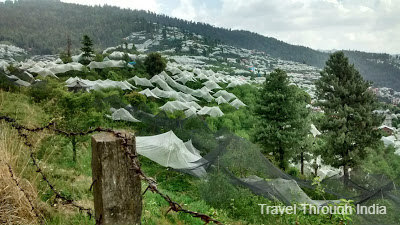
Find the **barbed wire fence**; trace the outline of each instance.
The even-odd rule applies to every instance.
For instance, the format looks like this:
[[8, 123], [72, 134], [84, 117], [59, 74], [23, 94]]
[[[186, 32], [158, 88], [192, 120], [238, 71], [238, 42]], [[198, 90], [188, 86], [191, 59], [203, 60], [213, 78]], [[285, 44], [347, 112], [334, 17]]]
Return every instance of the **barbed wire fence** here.
[[10, 164], [6, 162], [3, 163], [8, 167], [8, 169], [11, 178], [15, 184], [15, 185], [24, 195], [29, 204], [30, 208], [30, 209], [33, 214], [38, 220], [40, 224], [44, 224], [44, 219], [42, 215], [37, 210], [34, 205], [33, 201], [30, 196], [24, 188], [23, 188], [18, 179], [14, 174], [14, 172]]
[[[68, 137], [79, 136], [84, 136], [98, 132], [104, 132], [113, 134], [117, 138], [122, 139], [122, 145], [125, 155], [130, 159], [131, 163], [132, 169], [142, 180], [146, 182], [148, 186], [143, 193], [143, 195], [149, 191], [158, 195], [164, 199], [169, 205], [168, 213], [172, 211], [179, 213], [184, 213], [200, 219], [206, 224], [212, 223], [222, 225], [223, 223], [207, 215], [189, 210], [184, 208], [178, 203], [172, 200], [169, 196], [164, 194], [158, 189], [156, 180], [145, 175], [136, 159], [137, 155], [133, 154], [128, 150], [129, 144], [128, 137], [125, 135], [112, 129], [99, 127], [97, 128], [82, 132], [69, 132], [56, 128], [56, 124], [53, 122], [48, 123], [46, 126], [34, 128], [29, 128], [16, 122], [16, 120], [7, 116], [0, 116], [0, 122], [3, 121], [8, 124], [17, 131], [18, 135], [23, 141], [24, 145], [28, 148], [30, 158], [38, 174], [40, 174], [41, 178], [53, 193], [56, 199], [59, 199], [63, 205], [69, 205], [79, 210], [80, 213], [85, 213], [89, 216], [89, 220], [93, 218], [93, 213], [92, 209], [84, 207], [78, 204], [72, 199], [64, 195], [56, 189], [55, 185], [50, 182], [45, 173], [40, 166], [36, 157], [33, 144], [29, 141], [29, 137], [27, 133], [36, 133], [48, 130], [60, 135]], [[10, 175], [18, 187], [25, 195], [31, 207], [31, 211], [43, 225], [45, 219], [38, 212], [29, 196], [15, 178], [14, 174], [10, 165], [9, 166]]]

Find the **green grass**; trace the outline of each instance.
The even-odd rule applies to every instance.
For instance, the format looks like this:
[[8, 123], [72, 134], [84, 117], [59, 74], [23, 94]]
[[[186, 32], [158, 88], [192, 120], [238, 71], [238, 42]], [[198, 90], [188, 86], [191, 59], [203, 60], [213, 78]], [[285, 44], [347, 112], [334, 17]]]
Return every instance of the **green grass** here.
[[50, 121], [50, 116], [46, 114], [42, 108], [38, 105], [32, 103], [30, 97], [23, 94], [6, 92], [0, 90], [0, 114], [3, 115], [8, 116], [16, 120], [20, 123], [25, 125], [33, 127], [42, 125], [49, 121]]
[[[139, 157], [142, 168], [147, 175], [156, 179], [159, 185], [159, 189], [187, 209], [209, 215], [227, 224], [237, 225], [246, 224], [294, 224], [299, 221], [303, 224], [316, 224], [323, 223], [328, 224], [329, 220], [316, 216], [300, 218], [292, 216], [260, 216], [258, 203], [272, 203], [261, 197], [254, 195], [247, 189], [232, 187], [230, 192], [225, 188], [215, 189], [219, 186], [213, 184], [207, 192], [207, 182], [176, 171], [164, 168], [144, 157]], [[58, 191], [67, 197], [86, 207], [93, 207], [93, 196], [89, 189], [91, 184], [91, 145], [89, 136], [78, 138], [77, 153], [77, 162], [72, 161], [72, 144], [69, 138], [58, 135], [44, 133], [39, 135], [38, 142], [35, 149], [36, 157], [40, 160], [40, 164], [48, 178]], [[53, 208], [55, 199], [53, 194], [45, 183], [41, 181], [34, 171], [32, 165], [19, 169], [30, 170], [24, 173], [24, 178], [31, 180], [37, 190], [39, 199], [44, 205], [43, 209], [46, 219], [46, 224], [53, 225], [62, 225], [95, 224], [94, 220], [89, 220], [87, 215], [79, 213], [76, 209], [58, 204]], [[0, 91], [0, 114], [16, 118], [20, 123], [35, 127], [45, 124], [53, 117], [39, 104], [34, 103], [29, 97], [22, 93], [12, 93]], [[166, 214], [169, 207], [167, 202], [159, 196], [149, 192], [144, 196], [142, 224], [152, 224], [156, 225], [163, 224], [200, 225], [204, 224], [201, 220], [185, 214], [172, 212]], [[236, 132], [245, 136], [247, 130], [235, 128], [242, 126], [237, 122], [247, 115], [247, 109], [241, 109], [230, 114], [225, 118], [233, 121]], [[204, 189], [211, 198], [221, 196], [218, 200], [224, 204], [212, 204], [211, 200], [204, 201]], [[108, 123], [114, 128], [132, 128], [126, 123]], [[146, 184], [143, 183], [142, 189], [146, 189]], [[155, 104], [154, 109], [159, 104]]]
[[[64, 195], [80, 204], [91, 207], [93, 199], [92, 193], [88, 190], [91, 184], [91, 152], [90, 137], [85, 137], [79, 138], [77, 153], [77, 162], [72, 162], [72, 146], [69, 138], [58, 135], [43, 134], [39, 143], [35, 150], [41, 166], [51, 183]], [[202, 201], [197, 193], [196, 185], [197, 179], [181, 173], [164, 168], [143, 157], [140, 158], [143, 170], [151, 176], [158, 180], [160, 189], [176, 201], [180, 203], [189, 209], [205, 213], [209, 213], [210, 207], [203, 201]], [[17, 119], [19, 123], [28, 125], [34, 127], [42, 125], [49, 121], [51, 117], [43, 110], [39, 104], [34, 104], [29, 97], [23, 94], [4, 92], [0, 91], [0, 113]], [[94, 220], [89, 220], [88, 216], [82, 214], [71, 208], [59, 205], [55, 208], [50, 207], [54, 202], [54, 195], [45, 183], [37, 175], [34, 171], [32, 165], [24, 169], [31, 171], [23, 173], [25, 178], [35, 180], [36, 187], [38, 191], [39, 199], [47, 205], [44, 207], [46, 219], [46, 224], [52, 225], [61, 224], [95, 224]], [[159, 196], [148, 192], [144, 197], [143, 224], [204, 224], [198, 219], [185, 215], [172, 212], [166, 215], [168, 208], [168, 204]], [[222, 218], [227, 222], [230, 218]], [[143, 184], [143, 190], [147, 187]]]

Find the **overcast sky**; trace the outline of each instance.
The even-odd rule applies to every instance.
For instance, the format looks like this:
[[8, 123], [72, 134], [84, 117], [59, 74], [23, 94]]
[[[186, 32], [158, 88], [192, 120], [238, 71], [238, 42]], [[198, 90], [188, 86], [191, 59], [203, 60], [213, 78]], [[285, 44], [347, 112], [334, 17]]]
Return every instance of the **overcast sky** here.
[[105, 4], [119, 6], [124, 8], [143, 9], [189, 20], [205, 22], [222, 27], [249, 30], [267, 36], [274, 37], [289, 43], [302, 45], [317, 49], [343, 49], [360, 50], [372, 52], [383, 52], [395, 54], [400, 54], [400, 0], [200, 0], [68, 0], [61, 1], [83, 4]]

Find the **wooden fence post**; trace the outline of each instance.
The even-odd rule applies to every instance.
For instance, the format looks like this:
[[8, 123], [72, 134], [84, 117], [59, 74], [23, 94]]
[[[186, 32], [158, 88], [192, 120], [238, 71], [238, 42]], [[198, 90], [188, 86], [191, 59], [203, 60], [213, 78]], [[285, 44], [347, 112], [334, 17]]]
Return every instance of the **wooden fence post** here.
[[[132, 169], [132, 162], [126, 154], [122, 144], [123, 140], [110, 133], [100, 133], [92, 136], [92, 174], [94, 202], [96, 224], [101, 225], [137, 225], [141, 224], [142, 203], [141, 184], [140, 178]], [[127, 135], [129, 144], [128, 150], [136, 155], [136, 149], [135, 136], [122, 130], [122, 134]]]

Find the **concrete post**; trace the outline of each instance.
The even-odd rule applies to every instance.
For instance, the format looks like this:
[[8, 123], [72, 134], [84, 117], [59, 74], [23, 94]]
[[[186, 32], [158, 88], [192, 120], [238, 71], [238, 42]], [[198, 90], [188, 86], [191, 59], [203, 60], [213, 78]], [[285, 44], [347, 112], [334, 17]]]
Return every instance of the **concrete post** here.
[[[92, 136], [92, 168], [93, 190], [96, 224], [101, 225], [137, 225], [141, 224], [142, 203], [141, 186], [141, 181], [139, 176], [131, 168], [132, 163], [125, 153], [124, 147], [122, 145], [123, 139], [117, 138], [112, 133], [100, 133]], [[121, 132], [128, 137], [129, 142], [128, 150], [136, 155], [136, 149], [135, 136], [127, 132]]]

